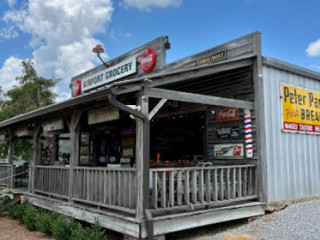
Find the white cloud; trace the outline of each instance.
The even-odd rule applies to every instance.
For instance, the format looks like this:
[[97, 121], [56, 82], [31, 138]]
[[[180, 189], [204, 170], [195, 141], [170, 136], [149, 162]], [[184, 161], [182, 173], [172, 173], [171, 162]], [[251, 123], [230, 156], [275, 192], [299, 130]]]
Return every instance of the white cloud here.
[[307, 49], [306, 50], [306, 51], [308, 55], [309, 56], [311, 57], [320, 56], [320, 39], [317, 40], [317, 41], [310, 43]]
[[[92, 48], [101, 43], [100, 41], [94, 38], [94, 34], [104, 33], [108, 24], [111, 20], [113, 9], [111, 0], [70, 0], [66, 1], [56, 0], [34, 0], [24, 1], [19, 5], [13, 0], [6, 0], [15, 8], [8, 11], [4, 14], [3, 19], [7, 24], [7, 28], [0, 32], [0, 36], [10, 38], [17, 37], [19, 31], [32, 35], [29, 44], [34, 50], [32, 59], [35, 63], [35, 68], [38, 74], [48, 78], [55, 77], [64, 79], [60, 84], [60, 88], [64, 88], [64, 91], [59, 90], [58, 93], [68, 90], [69, 82], [71, 77], [87, 70], [94, 66], [93, 62], [97, 60], [96, 55], [91, 52]], [[6, 31], [10, 28], [11, 33]], [[107, 57], [106, 53], [103, 57]]]
[[148, 11], [149, 10], [153, 7], [158, 7], [165, 8], [173, 6], [173, 7], [177, 7], [181, 5], [182, 4], [182, 0], [162, 0], [158, 1], [150, 0], [123, 0], [122, 5], [124, 5], [126, 7], [130, 7], [137, 8], [140, 10], [144, 10]]
[[19, 83], [20, 82], [16, 81], [16, 77], [21, 76], [22, 74], [21, 62], [24, 60], [13, 57], [11, 57], [7, 59], [6, 60], [4, 64], [0, 70], [0, 83], [2, 90], [6, 92], [7, 91], [13, 87], [15, 85], [19, 85]]

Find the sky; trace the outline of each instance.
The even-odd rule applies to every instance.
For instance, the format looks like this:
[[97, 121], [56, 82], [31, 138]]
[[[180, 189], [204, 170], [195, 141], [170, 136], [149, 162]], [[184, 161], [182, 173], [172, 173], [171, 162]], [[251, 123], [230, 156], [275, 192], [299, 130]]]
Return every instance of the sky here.
[[257, 31], [262, 32], [262, 55], [275, 58], [319, 72], [320, 68], [320, 0], [160, 0], [6, 0], [0, 0], [0, 84], [3, 90], [7, 91], [19, 83], [15, 81], [16, 76], [21, 76], [21, 61], [31, 59], [39, 76], [50, 78], [60, 78], [61, 82], [52, 90], [58, 94], [57, 101], [61, 101], [72, 96], [69, 87], [71, 78], [96, 66], [102, 64], [91, 49], [100, 43], [106, 51], [102, 57], [107, 61], [123, 54], [160, 36], [168, 36], [172, 47], [167, 53], [167, 63], [177, 60], [224, 43], [247, 34]]

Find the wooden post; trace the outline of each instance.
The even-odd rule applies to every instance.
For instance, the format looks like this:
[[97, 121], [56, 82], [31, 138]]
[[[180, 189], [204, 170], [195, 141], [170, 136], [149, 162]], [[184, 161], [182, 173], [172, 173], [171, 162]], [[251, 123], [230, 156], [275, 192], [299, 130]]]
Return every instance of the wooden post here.
[[73, 179], [73, 167], [79, 165], [79, 157], [80, 137], [80, 126], [79, 122], [82, 115], [83, 111], [74, 111], [71, 117], [71, 121], [69, 131], [70, 129], [71, 141], [71, 150], [69, 175], [69, 189], [68, 187], [69, 193], [69, 201], [72, 201], [73, 191], [72, 192], [74, 182]]
[[[141, 222], [145, 219], [145, 210], [149, 208], [149, 176], [150, 154], [150, 125], [148, 121], [137, 118], [136, 123], [136, 166], [137, 188], [137, 195], [136, 216], [137, 220]], [[149, 111], [148, 106], [148, 101], [149, 101], [148, 97], [142, 96], [138, 100], [137, 105], [141, 105], [141, 112], [147, 116]]]
[[257, 57], [254, 59], [253, 70], [253, 74], [254, 96], [254, 101], [256, 120], [255, 119], [256, 125], [257, 146], [258, 166], [258, 171], [259, 201], [262, 202], [267, 202], [267, 191], [268, 193], [267, 184], [267, 160], [266, 139], [265, 118], [264, 107], [263, 80], [262, 65], [261, 42], [261, 34], [254, 34], [254, 46]]
[[10, 180], [10, 186], [13, 187], [14, 187], [14, 176], [13, 178], [14, 172], [14, 168], [13, 164], [14, 156], [14, 137], [15, 133], [12, 129], [10, 132], [9, 130], [9, 140], [8, 157], [8, 164], [12, 166], [11, 176], [12, 176]]
[[41, 159], [41, 146], [40, 135], [41, 123], [36, 123], [34, 132], [33, 137], [33, 157], [31, 163], [31, 174], [29, 174], [29, 178], [28, 191], [33, 193], [34, 192], [35, 174], [35, 166], [40, 165]]

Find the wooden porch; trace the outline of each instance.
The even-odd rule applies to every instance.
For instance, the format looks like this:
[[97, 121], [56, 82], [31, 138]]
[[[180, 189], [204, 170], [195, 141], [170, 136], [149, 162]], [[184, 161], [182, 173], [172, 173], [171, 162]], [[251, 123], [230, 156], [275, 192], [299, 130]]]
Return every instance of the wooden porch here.
[[[154, 236], [194, 227], [241, 218], [255, 216], [264, 214], [263, 204], [257, 202], [258, 194], [257, 166], [253, 164], [245, 165], [198, 167], [172, 168], [164, 168], [150, 169], [149, 200], [150, 209], [146, 209], [146, 218], [142, 220], [137, 217], [137, 182], [136, 169], [114, 169], [91, 167], [76, 167], [72, 168], [52, 166], [36, 166], [31, 168], [31, 174], [36, 180], [24, 200], [43, 208], [68, 215], [80, 220], [91, 222], [97, 217], [102, 226], [138, 238], [146, 238], [151, 224]], [[70, 175], [72, 175], [73, 186], [69, 188]]]

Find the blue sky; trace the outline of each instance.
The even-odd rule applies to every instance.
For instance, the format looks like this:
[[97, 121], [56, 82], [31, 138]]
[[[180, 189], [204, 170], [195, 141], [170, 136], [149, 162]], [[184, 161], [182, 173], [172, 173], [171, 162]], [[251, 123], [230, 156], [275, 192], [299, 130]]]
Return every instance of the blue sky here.
[[167, 53], [167, 63], [218, 45], [244, 35], [257, 31], [262, 32], [262, 55], [272, 57], [320, 72], [320, 0], [197, 0], [117, 0], [20, 0], [0, 0], [0, 84], [4, 91], [8, 90], [16, 83], [14, 77], [21, 74], [20, 61], [31, 58], [35, 63], [35, 67], [39, 75], [46, 77], [55, 77], [63, 79], [54, 90], [59, 94], [58, 101], [71, 96], [68, 86], [71, 77], [92, 68], [100, 63], [91, 50], [98, 42], [106, 49], [105, 59], [112, 59], [145, 43], [160, 36], [168, 36], [171, 43], [171, 49]]

